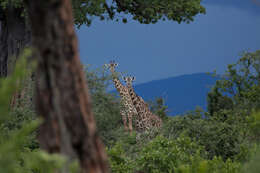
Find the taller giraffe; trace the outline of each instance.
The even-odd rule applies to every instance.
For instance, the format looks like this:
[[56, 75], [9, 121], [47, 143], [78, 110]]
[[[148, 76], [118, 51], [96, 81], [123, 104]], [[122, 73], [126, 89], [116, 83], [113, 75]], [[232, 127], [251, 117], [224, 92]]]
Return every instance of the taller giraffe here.
[[149, 130], [154, 127], [156, 128], [160, 128], [162, 125], [162, 120], [157, 116], [150, 111], [148, 106], [141, 97], [137, 95], [134, 91], [132, 84], [132, 83], [135, 79], [134, 77], [128, 76], [126, 77], [124, 77], [124, 79], [127, 85], [128, 90], [132, 100], [133, 104], [135, 107], [138, 114], [136, 122], [136, 126], [139, 132], [140, 131], [144, 131]]
[[[104, 65], [111, 71], [115, 88], [116, 88], [120, 95], [121, 99], [121, 103], [123, 107], [124, 108], [120, 110], [120, 113], [122, 117], [125, 129], [126, 130], [130, 129], [129, 130], [131, 134], [133, 129], [132, 122], [133, 115], [137, 113], [135, 108], [133, 104], [130, 96], [128, 90], [128, 88], [122, 84], [120, 80], [119, 80], [115, 71], [115, 68], [119, 65], [114, 61], [110, 61], [110, 63]], [[128, 127], [127, 124], [127, 118], [128, 120]]]

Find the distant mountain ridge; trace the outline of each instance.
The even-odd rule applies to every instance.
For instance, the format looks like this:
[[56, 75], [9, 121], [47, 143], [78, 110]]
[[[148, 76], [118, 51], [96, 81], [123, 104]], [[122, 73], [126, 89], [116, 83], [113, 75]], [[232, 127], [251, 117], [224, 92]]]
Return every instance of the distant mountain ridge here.
[[206, 110], [206, 106], [207, 94], [210, 90], [210, 89], [216, 82], [217, 78], [205, 73], [197, 73], [195, 74], [183, 75], [175, 77], [171, 77], [166, 79], [156, 80], [148, 82], [141, 84], [134, 85], [134, 88], [137, 94], [143, 97], [145, 101], [153, 100], [157, 97], [163, 97], [169, 109], [169, 114], [172, 115], [182, 114], [190, 110], [194, 110], [198, 106], [199, 106]]

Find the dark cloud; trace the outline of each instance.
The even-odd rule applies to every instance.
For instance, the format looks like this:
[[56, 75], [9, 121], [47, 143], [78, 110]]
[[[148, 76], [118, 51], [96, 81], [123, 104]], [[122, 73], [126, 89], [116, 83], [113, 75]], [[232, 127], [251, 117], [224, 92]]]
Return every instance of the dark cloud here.
[[204, 4], [208, 4], [226, 6], [238, 8], [242, 10], [249, 11], [247, 12], [253, 13], [259, 15], [260, 15], [260, 0], [205, 0], [201, 3]]

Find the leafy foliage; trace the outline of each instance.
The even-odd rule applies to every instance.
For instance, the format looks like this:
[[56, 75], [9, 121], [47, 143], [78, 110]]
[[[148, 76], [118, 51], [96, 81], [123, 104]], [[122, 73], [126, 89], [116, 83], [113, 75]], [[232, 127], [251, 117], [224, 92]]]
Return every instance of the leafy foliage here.
[[260, 112], [255, 112], [251, 115], [253, 116], [248, 117], [247, 119], [249, 123], [249, 128], [251, 132], [252, 136], [250, 137], [252, 137], [254, 141], [260, 141]]
[[74, 9], [75, 23], [80, 25], [86, 23], [89, 25], [91, 22], [91, 16], [98, 16], [101, 20], [108, 19], [114, 19], [118, 20], [119, 18], [116, 14], [123, 15], [122, 20], [123, 24], [127, 22], [127, 16], [128, 14], [132, 15], [132, 19], [146, 24], [155, 23], [161, 19], [165, 20], [166, 19], [175, 21], [179, 22], [188, 22], [193, 21], [194, 16], [199, 13], [205, 13], [205, 8], [200, 5], [200, 0], [189, 0], [185, 1], [181, 0], [175, 1], [160, 0], [162, 1], [152, 0], [148, 1], [130, 0], [117, 0], [110, 2], [111, 1], [100, 0], [96, 1], [92, 0], [87, 3], [84, 1], [72, 1]]
[[110, 166], [111, 166], [111, 170], [112, 172], [121, 173], [132, 173], [133, 168], [134, 169], [133, 165], [134, 165], [133, 161], [127, 157], [127, 156], [123, 149], [122, 143], [117, 142], [111, 149], [107, 149], [108, 154], [109, 158]]
[[207, 159], [211, 159], [215, 156], [220, 156], [225, 160], [229, 158], [234, 159], [238, 153], [242, 151], [245, 144], [244, 138], [241, 135], [239, 130], [240, 130], [236, 123], [232, 124], [225, 122], [219, 121], [212, 119], [196, 118], [190, 117], [184, 116], [186, 117], [179, 117], [173, 118], [166, 123], [162, 133], [169, 138], [175, 139], [184, 133], [199, 144], [204, 147], [208, 154]]
[[166, 138], [162, 136], [157, 136], [147, 144], [144, 145], [142, 149], [137, 151], [136, 156], [132, 158], [128, 156], [123, 148], [123, 143], [118, 143], [108, 150], [112, 172], [149, 172], [153, 173], [168, 172], [172, 172], [189, 173], [193, 172], [197, 173], [220, 172], [226, 172], [235, 173], [241, 171], [242, 167], [241, 163], [235, 162], [229, 159], [224, 162], [221, 157], [215, 157], [209, 160], [205, 159], [205, 155], [207, 155], [203, 147], [199, 145], [192, 141], [189, 137], [181, 136], [174, 140]]
[[86, 78], [88, 83], [89, 90], [91, 95], [93, 110], [96, 121], [98, 131], [102, 138], [104, 143], [107, 145], [116, 140], [115, 137], [115, 131], [116, 131], [121, 128], [122, 123], [122, 119], [120, 113], [120, 103], [119, 99], [114, 96], [113, 94], [107, 93], [107, 88], [110, 83], [111, 76], [107, 75], [104, 70], [105, 69], [98, 69], [91, 71], [89, 69], [86, 65], [85, 70], [86, 74]]
[[260, 102], [259, 98], [260, 90], [260, 50], [257, 51], [252, 53], [248, 52], [243, 53], [242, 56], [237, 63], [232, 64], [228, 65], [228, 68], [225, 74], [221, 79], [216, 82], [216, 84], [208, 96], [208, 109], [210, 113], [217, 112], [220, 108], [225, 109], [231, 109], [233, 108], [247, 110], [249, 114], [252, 109], [258, 110], [260, 107]]
[[163, 98], [159, 97], [160, 98], [156, 98], [155, 101], [151, 101], [150, 103], [148, 101], [149, 106], [150, 105], [150, 109], [154, 114], [158, 115], [161, 119], [165, 120], [169, 117], [167, 116], [168, 108], [167, 106], [166, 106]]
[[185, 173], [193, 173], [191, 172], [200, 173], [206, 173], [210, 172], [215, 173], [236, 173], [240, 172], [241, 168], [241, 164], [236, 162], [232, 162], [231, 160], [224, 161], [219, 157], [215, 157], [211, 160], [204, 160], [198, 157], [194, 157], [189, 165], [185, 165], [179, 166], [176, 170], [176, 172]]
[[22, 5], [24, 5], [22, 1], [18, 0], [1, 0], [0, 4], [0, 8], [1, 7], [4, 9], [8, 8], [11, 3], [14, 7], [15, 8], [24, 8], [24, 6]]
[[190, 138], [184, 137], [180, 137], [175, 140], [170, 140], [166, 138], [161, 136], [157, 136], [157, 137], [144, 147], [141, 151], [139, 155], [140, 156], [137, 160], [137, 162], [140, 168], [138, 168], [142, 170], [145, 172], [157, 173], [158, 172], [174, 172], [174, 171], [179, 165], [189, 163], [191, 158], [190, 156], [196, 154], [200, 155], [201, 149], [201, 147], [196, 144], [197, 143], [192, 142]]
[[244, 165], [243, 169], [243, 173], [248, 173], [246, 172], [253, 173], [258, 173], [260, 169], [260, 164], [259, 166], [260, 158], [260, 146], [258, 146], [258, 150], [257, 148], [256, 152], [249, 161], [249, 162]]
[[[201, 0], [177, 0], [173, 1], [163, 0], [157, 1], [159, 0], [115, 0], [111, 1], [105, 0], [90, 0], [86, 1], [82, 0], [72, 0], [73, 9], [74, 17], [74, 21], [77, 26], [81, 26], [83, 24], [90, 25], [93, 19], [94, 18], [98, 18], [101, 20], [114, 20], [119, 21], [120, 19], [123, 23], [127, 23], [129, 16], [131, 15], [133, 20], [135, 20], [141, 23], [149, 24], [150, 23], [155, 23], [162, 19], [162, 20], [169, 19], [167, 20], [177, 21], [178, 23], [185, 22], [189, 23], [194, 20], [194, 16], [200, 13], [205, 13], [205, 8], [201, 4]], [[1, 0], [0, 5], [0, 9], [2, 8], [4, 10], [9, 7], [10, 3], [14, 8], [24, 8], [23, 1], [15, 0]]]
[[233, 108], [233, 100], [229, 97], [221, 94], [221, 93], [217, 87], [213, 87], [210, 93], [208, 93], [208, 98], [207, 96], [208, 104], [208, 110], [210, 115], [212, 115], [217, 112], [228, 109], [229, 110]]
[[[242, 173], [247, 172], [251, 173], [258, 172], [259, 152], [260, 143], [259, 139], [260, 123], [258, 108], [259, 102], [258, 98], [259, 90], [258, 80], [256, 70], [254, 72], [240, 73], [245, 66], [243, 65], [236, 65], [248, 60], [243, 57], [232, 68], [228, 68], [227, 75], [217, 82], [209, 94], [208, 99], [209, 103], [208, 112], [205, 112], [199, 108], [193, 111], [188, 112], [182, 116], [170, 117], [167, 116], [167, 108], [161, 98], [150, 103], [151, 110], [165, 120], [162, 129], [158, 129], [150, 132], [129, 134], [124, 132], [121, 120], [119, 99], [115, 96], [107, 92], [107, 87], [111, 78], [101, 69], [90, 71], [88, 67], [85, 68], [86, 76], [88, 82], [92, 100], [93, 109], [97, 124], [98, 130], [107, 148], [111, 170], [113, 172], [124, 172], [128, 173], [137, 172], [148, 172], [155, 173], [160, 172], [199, 173], [217, 172], [224, 173]], [[36, 129], [39, 123], [36, 117], [32, 106], [16, 107], [15, 109], [10, 110], [9, 105], [12, 93], [18, 88], [22, 88], [23, 81], [30, 72], [23, 70], [26, 66], [25, 60], [21, 59], [17, 66], [13, 76], [5, 79], [0, 79], [0, 101], [1, 105], [0, 110], [1, 114], [0, 119], [0, 172], [34, 172], [39, 173], [62, 169], [67, 162], [66, 158], [56, 155], [50, 155], [38, 149], [38, 145], [35, 138], [36, 134]], [[71, 166], [71, 172], [78, 171], [77, 161]], [[238, 90], [237, 78], [243, 82]], [[234, 93], [231, 92], [230, 86], [233, 87]], [[254, 69], [252, 64], [250, 70]], [[259, 54], [251, 53], [254, 56]], [[244, 77], [246, 73], [249, 77]], [[255, 60], [254, 63], [259, 62]]]

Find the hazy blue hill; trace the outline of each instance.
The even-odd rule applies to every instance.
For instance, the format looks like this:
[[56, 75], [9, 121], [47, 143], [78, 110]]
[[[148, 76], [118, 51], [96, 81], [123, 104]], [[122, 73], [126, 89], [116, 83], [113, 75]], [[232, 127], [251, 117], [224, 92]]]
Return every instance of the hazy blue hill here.
[[184, 75], [176, 77], [166, 78], [168, 79], [157, 80], [141, 84], [134, 85], [135, 91], [147, 101], [161, 96], [165, 99], [171, 115], [181, 114], [189, 110], [194, 110], [195, 106], [199, 106], [206, 109], [206, 99], [207, 94], [210, 90], [210, 87], [215, 84], [216, 78], [213, 77], [205, 73], [198, 73], [196, 74]]

